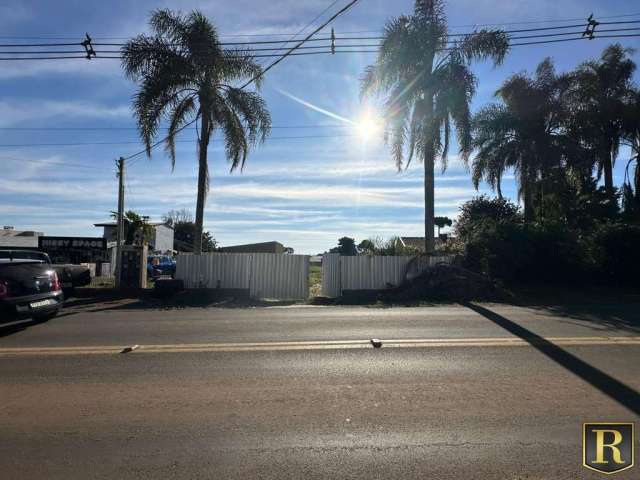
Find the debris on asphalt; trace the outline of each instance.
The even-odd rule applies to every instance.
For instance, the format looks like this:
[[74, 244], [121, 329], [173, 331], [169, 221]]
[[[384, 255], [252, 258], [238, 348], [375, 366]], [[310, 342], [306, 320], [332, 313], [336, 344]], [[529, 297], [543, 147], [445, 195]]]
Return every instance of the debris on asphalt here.
[[382, 342], [381, 340], [376, 338], [371, 338], [370, 341], [374, 348], [379, 348], [382, 346]]
[[129, 353], [139, 348], [139, 345], [132, 345], [134, 346], [129, 346], [124, 348], [120, 353], [123, 354]]

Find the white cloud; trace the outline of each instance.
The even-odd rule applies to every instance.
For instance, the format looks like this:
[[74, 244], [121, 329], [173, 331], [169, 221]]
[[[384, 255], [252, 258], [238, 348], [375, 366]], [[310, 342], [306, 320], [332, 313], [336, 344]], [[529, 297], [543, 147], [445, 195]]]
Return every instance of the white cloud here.
[[108, 106], [103, 104], [99, 104], [87, 102], [69, 101], [28, 101], [24, 102], [8, 101], [0, 102], [0, 125], [5, 127], [33, 120], [52, 119], [58, 120], [62, 117], [74, 118], [109, 119], [115, 118], [116, 119], [131, 118], [131, 110], [129, 105]]

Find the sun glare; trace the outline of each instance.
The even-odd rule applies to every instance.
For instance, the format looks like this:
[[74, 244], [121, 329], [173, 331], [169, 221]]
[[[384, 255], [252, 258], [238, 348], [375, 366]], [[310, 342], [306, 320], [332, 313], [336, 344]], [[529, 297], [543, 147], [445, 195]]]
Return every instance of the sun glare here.
[[382, 125], [380, 120], [373, 111], [367, 110], [358, 119], [355, 126], [359, 137], [365, 141], [369, 141], [378, 137], [382, 130]]

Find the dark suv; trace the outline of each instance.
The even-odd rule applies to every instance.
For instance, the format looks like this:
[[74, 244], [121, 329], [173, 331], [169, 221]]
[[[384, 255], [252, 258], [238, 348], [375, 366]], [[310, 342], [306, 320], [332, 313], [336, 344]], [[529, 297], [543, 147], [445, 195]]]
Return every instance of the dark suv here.
[[0, 321], [10, 321], [30, 317], [36, 320], [46, 320], [54, 317], [63, 305], [64, 297], [61, 283], [55, 270], [48, 264], [36, 259], [15, 257], [9, 258], [0, 258]]
[[52, 264], [51, 260], [48, 254], [37, 250], [22, 250], [0, 249], [0, 260], [18, 258], [24, 260], [29, 259], [39, 261], [49, 265], [52, 270], [56, 271], [58, 278], [61, 283], [65, 296], [69, 297], [72, 294], [75, 287], [89, 285], [91, 281], [91, 276], [89, 268], [81, 265], [63, 264]]

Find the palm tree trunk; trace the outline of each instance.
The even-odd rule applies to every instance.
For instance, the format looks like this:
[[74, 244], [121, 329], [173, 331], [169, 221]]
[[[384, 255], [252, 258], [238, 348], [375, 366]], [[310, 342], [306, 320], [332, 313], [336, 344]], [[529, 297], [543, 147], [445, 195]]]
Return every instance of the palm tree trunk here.
[[433, 142], [429, 140], [425, 149], [424, 166], [425, 171], [424, 184], [425, 212], [424, 223], [425, 221], [425, 253], [430, 254], [435, 250], [434, 227], [434, 174], [435, 152], [433, 146]]
[[207, 150], [209, 142], [210, 131], [208, 115], [203, 112], [201, 130], [201, 136], [199, 144], [199, 162], [198, 185], [195, 223], [194, 244], [194, 254], [198, 255], [202, 253], [203, 222], [204, 218], [204, 208], [206, 200], [208, 184], [208, 173]]
[[612, 157], [611, 148], [607, 148], [607, 149], [603, 154], [603, 162], [604, 180], [605, 188], [607, 192], [613, 192], [613, 176], [612, 169], [613, 171], [612, 162]]
[[533, 220], [532, 189], [530, 184], [525, 184], [523, 187], [524, 216], [524, 222], [529, 223]]

